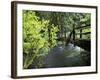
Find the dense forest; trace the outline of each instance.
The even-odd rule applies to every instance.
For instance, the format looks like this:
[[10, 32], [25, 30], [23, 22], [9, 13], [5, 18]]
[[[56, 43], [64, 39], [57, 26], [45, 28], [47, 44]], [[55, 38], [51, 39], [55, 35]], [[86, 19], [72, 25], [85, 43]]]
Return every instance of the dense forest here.
[[[84, 58], [82, 59], [86, 59], [86, 64], [82, 63], [85, 65], [90, 65], [90, 62], [87, 61], [90, 61], [90, 48], [89, 50], [90, 46], [89, 44], [88, 47], [84, 47], [87, 45], [84, 45], [80, 44], [84, 42], [87, 43], [85, 44], [90, 43], [91, 39], [91, 14], [89, 13], [83, 13], [65, 12], [60, 12], [42, 11], [37, 11], [27, 10], [23, 10], [23, 67], [24, 69], [33, 68], [43, 68], [47, 67], [46, 64], [48, 63], [45, 61], [49, 59], [48, 55], [51, 54], [53, 54], [52, 50], [56, 50], [55, 53], [58, 51], [57, 55], [60, 51], [56, 48], [60, 45], [62, 45], [65, 50], [61, 51], [64, 53], [64, 56], [68, 56], [70, 54], [66, 48], [67, 46], [68, 48], [69, 43], [74, 45], [73, 47], [77, 46], [77, 45], [82, 48], [79, 50], [82, 51], [88, 52], [86, 54], [85, 52], [85, 57], [89, 57], [87, 58], [82, 57]], [[64, 64], [60, 66], [64, 66], [67, 67], [67, 63], [63, 63]], [[65, 58], [63, 57], [62, 57], [63, 59]], [[61, 62], [58, 63], [62, 63], [62, 61]], [[76, 52], [75, 55], [77, 54]], [[80, 53], [82, 52], [78, 52]], [[77, 64], [76, 66], [78, 66]]]

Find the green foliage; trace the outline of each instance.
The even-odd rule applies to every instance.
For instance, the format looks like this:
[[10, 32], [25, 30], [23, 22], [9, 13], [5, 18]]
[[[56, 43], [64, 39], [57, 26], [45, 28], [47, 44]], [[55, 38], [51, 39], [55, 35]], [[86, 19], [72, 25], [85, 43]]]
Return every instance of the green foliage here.
[[54, 47], [52, 46], [57, 45], [57, 36], [56, 32], [60, 31], [58, 29], [58, 28], [53, 25], [52, 24], [51, 31], [51, 39], [52, 43], [51, 47]]
[[[50, 43], [49, 41], [48, 32], [49, 20], [40, 20], [38, 16], [35, 15], [37, 14], [33, 11], [25, 11], [27, 10], [23, 11], [23, 34], [24, 38], [23, 36], [24, 41], [23, 46], [23, 50], [25, 55], [24, 58], [24, 68], [28, 68], [33, 62], [34, 65], [34, 61], [36, 58], [40, 58], [40, 56], [45, 56], [48, 52], [50, 48], [49, 47]], [[51, 34], [52, 38], [51, 36], [52, 45], [51, 47], [57, 46], [56, 45], [56, 37], [57, 39], [56, 34], [56, 32], [58, 32], [57, 26], [56, 28], [53, 24], [51, 25], [52, 31], [51, 29]], [[35, 65], [35, 67], [41, 67], [43, 63], [38, 63], [40, 64]], [[41, 64], [40, 66], [38, 65]]]

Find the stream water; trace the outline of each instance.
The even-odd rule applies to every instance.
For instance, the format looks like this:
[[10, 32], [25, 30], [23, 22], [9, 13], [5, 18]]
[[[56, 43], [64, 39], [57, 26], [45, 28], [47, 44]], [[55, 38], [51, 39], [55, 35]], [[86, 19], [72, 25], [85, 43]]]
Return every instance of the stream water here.
[[90, 52], [86, 51], [83, 49], [77, 46], [72, 45], [74, 44], [69, 43], [67, 46], [61, 45], [59, 45], [51, 49], [47, 56], [45, 60], [45, 66], [46, 68], [59, 67], [67, 67], [82, 66], [90, 66], [91, 65], [90, 60], [91, 62], [90, 57]]

